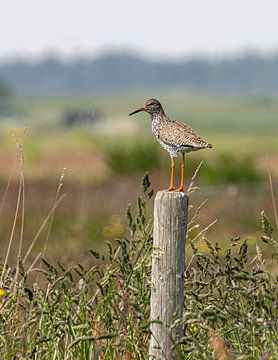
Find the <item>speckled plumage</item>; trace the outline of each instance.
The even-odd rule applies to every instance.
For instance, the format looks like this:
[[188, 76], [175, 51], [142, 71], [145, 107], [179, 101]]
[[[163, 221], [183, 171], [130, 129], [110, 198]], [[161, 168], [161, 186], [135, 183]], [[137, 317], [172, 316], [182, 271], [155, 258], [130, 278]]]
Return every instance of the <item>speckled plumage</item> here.
[[213, 146], [199, 137], [190, 126], [184, 123], [166, 116], [162, 107], [159, 101], [155, 99], [151, 99], [146, 101], [143, 108], [139, 109], [141, 111], [147, 111], [151, 115], [152, 121], [152, 131], [159, 143], [168, 151], [171, 156], [177, 156], [177, 152], [185, 153], [202, 149], [206, 148], [210, 148]]
[[152, 115], [152, 131], [159, 143], [168, 151], [171, 156], [177, 156], [177, 152], [185, 153], [202, 149], [213, 147], [212, 146], [200, 138], [193, 130], [190, 126], [177, 120], [172, 119], [163, 114], [157, 114]]
[[[203, 140], [200, 136], [198, 136], [190, 126], [177, 120], [167, 117], [159, 101], [155, 99], [151, 99], [146, 101], [143, 107], [129, 114], [130, 115], [143, 111], [149, 112], [152, 120], [152, 131], [158, 141], [171, 157], [171, 179], [169, 188], [165, 191], [184, 191], [184, 153], [190, 152], [212, 147], [212, 145]], [[173, 184], [175, 163], [173, 159], [179, 152], [183, 154], [181, 178], [181, 186], [176, 190]]]

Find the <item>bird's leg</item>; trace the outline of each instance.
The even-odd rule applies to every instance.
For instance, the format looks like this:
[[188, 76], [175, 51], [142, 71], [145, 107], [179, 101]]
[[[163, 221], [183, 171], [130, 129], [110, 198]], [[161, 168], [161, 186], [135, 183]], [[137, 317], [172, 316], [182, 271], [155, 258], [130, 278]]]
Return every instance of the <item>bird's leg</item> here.
[[168, 189], [164, 190], [166, 192], [174, 191], [175, 189], [173, 183], [174, 179], [174, 175], [175, 167], [174, 158], [171, 156], [170, 155], [171, 159], [171, 172], [170, 185]]
[[185, 168], [184, 157], [184, 153], [182, 153], [182, 158], [181, 173], [181, 183], [179, 188], [174, 191], [178, 192], [184, 192], [184, 176]]

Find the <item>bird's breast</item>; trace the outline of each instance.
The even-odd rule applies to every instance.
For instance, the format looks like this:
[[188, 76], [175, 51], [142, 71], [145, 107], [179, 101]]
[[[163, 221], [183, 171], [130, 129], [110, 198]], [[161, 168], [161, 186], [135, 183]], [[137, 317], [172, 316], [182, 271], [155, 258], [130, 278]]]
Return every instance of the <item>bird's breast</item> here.
[[159, 139], [159, 122], [155, 117], [152, 122], [152, 131], [156, 138]]

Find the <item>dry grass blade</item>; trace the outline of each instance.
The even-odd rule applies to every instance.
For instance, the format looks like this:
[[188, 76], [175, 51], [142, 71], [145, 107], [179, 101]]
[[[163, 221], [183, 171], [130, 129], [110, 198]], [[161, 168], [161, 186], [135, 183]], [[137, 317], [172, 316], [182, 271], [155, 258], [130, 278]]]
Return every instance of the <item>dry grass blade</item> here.
[[19, 188], [18, 193], [16, 208], [14, 218], [11, 232], [9, 240], [8, 247], [6, 253], [5, 259], [2, 271], [0, 283], [3, 283], [4, 276], [6, 267], [7, 266], [8, 258], [10, 253], [11, 247], [13, 240], [15, 228], [18, 216], [20, 202], [21, 198], [22, 186], [22, 178], [20, 178]]
[[272, 178], [269, 166], [268, 167], [268, 176], [270, 189], [272, 201], [273, 208], [277, 232], [278, 232], [278, 219], [277, 208], [275, 198], [274, 190], [273, 185]]
[[35, 265], [42, 256], [42, 254], [40, 251], [30, 266], [26, 272], [27, 275], [31, 272]]
[[[23, 238], [24, 229], [25, 213], [25, 183], [23, 167], [24, 163], [24, 158], [23, 149], [22, 145], [18, 144], [17, 145], [19, 149], [20, 165], [20, 175], [22, 191], [22, 196], [21, 213], [21, 217], [20, 236], [18, 252], [18, 260], [20, 259], [22, 250]], [[16, 282], [18, 277], [19, 271], [19, 262], [17, 261], [16, 273], [15, 277], [14, 282]]]
[[205, 199], [199, 206], [196, 210], [194, 214], [190, 220], [188, 224], [188, 228], [190, 228], [190, 227], [195, 221], [198, 217], [198, 216], [202, 209], [205, 205], [207, 203], [208, 199]]
[[115, 333], [110, 333], [112, 334], [107, 334], [96, 337], [92, 336], [81, 336], [75, 339], [68, 347], [68, 349], [72, 348], [74, 346], [78, 343], [84, 341], [95, 341], [107, 339], [110, 339], [117, 336], [119, 334]]
[[[51, 216], [48, 229], [46, 238], [45, 243], [42, 254], [42, 258], [46, 257], [45, 256], [47, 246], [49, 239], [52, 226], [55, 213], [55, 208]], [[65, 174], [65, 172], [66, 168], [63, 168], [62, 172], [58, 186], [55, 198], [55, 202], [54, 204], [56, 205], [59, 198], [60, 192], [63, 186], [63, 182]]]
[[[20, 232], [20, 237], [18, 253], [18, 259], [21, 255], [21, 252], [23, 239], [24, 221], [25, 196], [25, 186], [23, 168], [24, 160], [23, 147], [21, 143], [15, 138], [15, 142], [18, 150], [18, 156], [13, 165], [3, 199], [0, 210], [0, 214], [1, 214], [3, 207], [11, 181], [14, 172], [16, 161], [17, 160], [19, 161], [20, 169], [20, 180], [18, 194], [16, 207], [15, 214], [8, 246], [6, 254], [3, 268], [1, 276], [1, 280], [0, 283], [3, 283], [4, 276], [5, 270], [10, 252], [11, 247], [13, 240], [15, 228], [18, 216], [19, 210], [19, 206], [22, 197], [22, 212]], [[16, 275], [14, 281], [16, 281], [18, 274], [19, 269], [17, 265], [16, 271]], [[25, 135], [26, 128], [25, 126], [24, 131]]]
[[32, 250], [32, 249], [36, 243], [41, 233], [48, 222], [51, 219], [52, 215], [55, 211], [55, 210], [61, 201], [65, 198], [66, 194], [63, 194], [57, 201], [52, 208], [45, 219], [37, 233], [29, 247], [23, 259], [23, 263], [25, 263]]
[[192, 240], [192, 242], [196, 241], [201, 235], [204, 236], [204, 235], [212, 226], [216, 224], [218, 220], [216, 218], [215, 220], [199, 232]]
[[189, 184], [188, 191], [188, 196], [192, 194], [192, 193], [199, 188], [195, 187], [194, 186], [194, 182], [198, 174], [199, 170], [203, 163], [203, 160], [202, 160], [196, 169], [191, 179], [190, 186]]
[[17, 163], [17, 158], [16, 158], [13, 163], [13, 166], [11, 172], [10, 172], [8, 180], [3, 197], [0, 208], [0, 217], [3, 211], [3, 209], [7, 196], [8, 192], [14, 172], [16, 163]]

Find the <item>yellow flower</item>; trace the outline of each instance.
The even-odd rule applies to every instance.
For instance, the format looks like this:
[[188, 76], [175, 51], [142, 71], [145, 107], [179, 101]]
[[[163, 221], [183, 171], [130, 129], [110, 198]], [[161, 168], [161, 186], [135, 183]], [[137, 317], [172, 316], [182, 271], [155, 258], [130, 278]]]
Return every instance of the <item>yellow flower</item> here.
[[189, 329], [191, 333], [192, 332], [193, 333], [197, 331], [197, 327], [196, 324], [192, 323], [189, 325]]
[[5, 295], [5, 290], [1, 288], [0, 289], [0, 297]]

